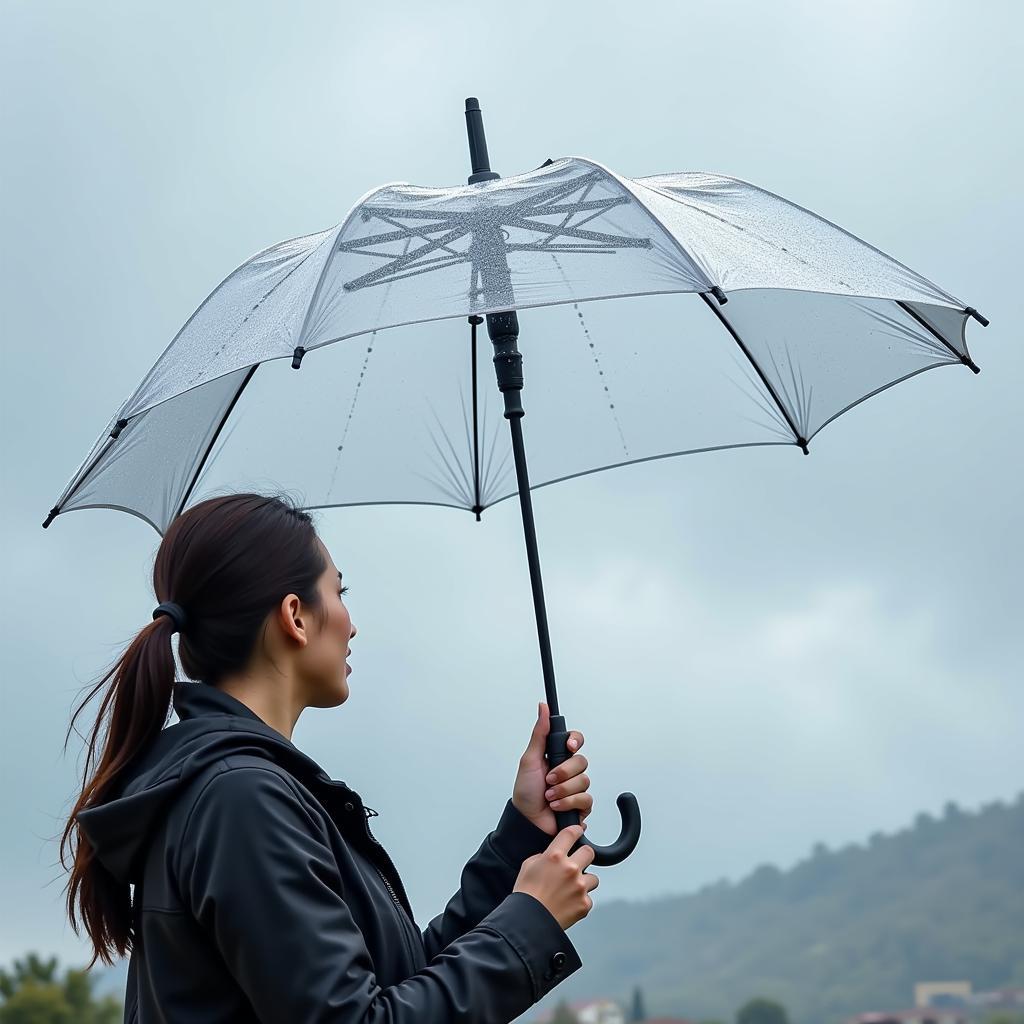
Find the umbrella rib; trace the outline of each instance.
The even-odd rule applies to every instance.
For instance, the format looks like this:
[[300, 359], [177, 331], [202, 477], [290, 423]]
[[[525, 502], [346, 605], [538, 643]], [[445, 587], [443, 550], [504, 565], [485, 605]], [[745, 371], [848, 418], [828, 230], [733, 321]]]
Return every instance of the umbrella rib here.
[[955, 348], [934, 328], [908, 304], [901, 300], [897, 300], [896, 304], [935, 337], [952, 353], [956, 356], [958, 360], [971, 368], [976, 373], [980, 371], [969, 355], [960, 352]]
[[910, 346], [915, 353], [933, 357], [938, 354], [945, 354], [947, 350], [934, 340], [934, 336], [929, 333], [923, 336], [914, 323], [910, 323], [902, 316], [893, 315], [884, 308], [878, 309], [866, 303], [857, 303], [858, 307], [873, 319], [881, 323], [890, 334], [895, 331], [901, 342]]
[[212, 452], [214, 446], [226, 423], [240, 398], [242, 393], [261, 363], [257, 363], [250, 368], [225, 411], [204, 453], [197, 466], [191, 481], [182, 497], [172, 518], [175, 518], [182, 513], [186, 503], [191, 495], [206, 464]]
[[[116, 441], [115, 437], [112, 431], [104, 440], [104, 444], [87, 467], [84, 460], [80, 466], [53, 508], [44, 524], [44, 528], [48, 526], [54, 516], [60, 514], [61, 506], [67, 502], [78, 489], [83, 481], [88, 477]], [[105, 506], [77, 506], [81, 507], [107, 507]], [[97, 447], [95, 442], [93, 448]]]
[[716, 316], [739, 346], [752, 365], [784, 416], [788, 425], [793, 432], [796, 443], [807, 453], [807, 439], [802, 438], [775, 390], [761, 368], [753, 357], [732, 325], [724, 316], [718, 306], [712, 303], [706, 292], [700, 292], [700, 297]]

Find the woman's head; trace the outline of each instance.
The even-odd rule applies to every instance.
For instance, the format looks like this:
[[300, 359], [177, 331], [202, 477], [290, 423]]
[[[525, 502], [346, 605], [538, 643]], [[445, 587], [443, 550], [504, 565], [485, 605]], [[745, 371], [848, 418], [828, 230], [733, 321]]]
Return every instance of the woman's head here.
[[[152, 573], [156, 601], [180, 604], [187, 618], [177, 646], [185, 675], [208, 685], [233, 687], [252, 680], [265, 687], [281, 686], [301, 706], [329, 707], [343, 703], [348, 697], [346, 653], [355, 630], [340, 595], [342, 589], [338, 569], [316, 532], [310, 516], [281, 497], [242, 493], [213, 497], [188, 509], [171, 523], [158, 549]], [[75, 839], [67, 902], [71, 926], [77, 934], [76, 905], [94, 946], [94, 956], [112, 964], [112, 953], [125, 956], [131, 947], [129, 889], [118, 884], [95, 857], [75, 818], [80, 810], [103, 802], [114, 790], [124, 769], [159, 734], [169, 715], [176, 671], [170, 639], [175, 627], [172, 618], [162, 614], [147, 623], [73, 713], [64, 745], [85, 705], [108, 683], [88, 743], [82, 788], [61, 838], [61, 860], [65, 865], [65, 850]], [[98, 760], [95, 747], [106, 723], [106, 736]]]
[[350, 637], [356, 634], [343, 600], [340, 571], [314, 529], [310, 516], [277, 498], [253, 494], [235, 494], [201, 503], [177, 518], [169, 528], [154, 563], [154, 591], [159, 601], [173, 601], [183, 607], [188, 621], [179, 638], [179, 659], [187, 676], [208, 684], [233, 688], [255, 680], [290, 690], [289, 696], [301, 706], [328, 707], [343, 703], [348, 697], [346, 659]]

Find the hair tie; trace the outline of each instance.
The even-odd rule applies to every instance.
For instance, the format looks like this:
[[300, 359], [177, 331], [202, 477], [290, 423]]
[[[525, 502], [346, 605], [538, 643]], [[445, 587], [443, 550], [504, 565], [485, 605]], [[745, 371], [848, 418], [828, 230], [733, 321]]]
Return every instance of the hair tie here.
[[162, 602], [153, 612], [152, 617], [154, 620], [161, 615], [166, 615], [170, 617], [174, 623], [175, 631], [182, 632], [186, 624], [186, 618], [185, 613], [181, 606], [173, 602]]

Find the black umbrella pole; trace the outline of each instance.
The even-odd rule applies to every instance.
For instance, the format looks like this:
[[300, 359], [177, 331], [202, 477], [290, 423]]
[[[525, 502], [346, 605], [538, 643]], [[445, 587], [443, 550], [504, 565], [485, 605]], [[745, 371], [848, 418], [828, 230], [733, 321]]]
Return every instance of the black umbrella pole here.
[[[495, 350], [494, 361], [499, 390], [503, 393], [505, 408], [504, 416], [509, 421], [538, 633], [545, 689], [550, 715], [550, 726], [545, 749], [549, 768], [553, 768], [572, 756], [567, 748], [569, 732], [559, 711], [538, 551], [522, 425], [524, 413], [520, 398], [523, 385], [522, 356], [517, 347], [518, 319], [514, 311], [486, 315], [488, 331]], [[574, 850], [585, 843], [594, 849], [594, 865], [604, 866], [620, 863], [635, 849], [640, 836], [641, 822], [638, 803], [633, 793], [620, 793], [616, 802], [620, 812], [621, 826], [619, 838], [610, 846], [598, 846], [582, 836], [574, 846]], [[558, 829], [580, 823], [578, 810], [556, 811], [555, 816]]]

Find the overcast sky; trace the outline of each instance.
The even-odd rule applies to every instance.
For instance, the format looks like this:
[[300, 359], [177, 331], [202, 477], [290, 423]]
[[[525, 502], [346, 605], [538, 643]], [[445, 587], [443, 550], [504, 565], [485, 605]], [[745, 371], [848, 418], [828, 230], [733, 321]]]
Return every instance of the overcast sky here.
[[[587, 155], [628, 176], [684, 170], [720, 171], [759, 184], [835, 221], [981, 310], [992, 326], [968, 322], [968, 343], [982, 374], [945, 366], [884, 392], [826, 427], [806, 458], [795, 447], [743, 449], [648, 462], [537, 490], [534, 502], [560, 699], [570, 726], [584, 731], [596, 804], [588, 834], [598, 844], [618, 834], [617, 792], [636, 792], [645, 817], [637, 852], [602, 875], [595, 905], [683, 892], [768, 862], [791, 866], [819, 840], [835, 846], [907, 825], [917, 813], [1014, 797], [1024, 786], [1024, 690], [1020, 665], [1022, 291], [1020, 6], [1011, 2], [571, 3], [462, 4], [0, 3], [0, 182], [3, 463], [2, 766], [0, 964], [31, 948], [84, 962], [87, 950], [64, 923], [56, 837], [77, 789], [80, 745], [60, 753], [72, 706], [151, 616], [155, 530], [115, 510], [80, 510], [40, 524], [103, 426], [212, 287], [248, 256], [274, 242], [337, 224], [362, 193], [383, 181], [464, 184], [468, 169], [462, 101], [480, 97], [494, 169], [510, 175], [563, 155]], [[315, 518], [352, 591], [346, 600], [357, 628], [348, 703], [302, 716], [293, 740], [381, 813], [372, 826], [400, 868], [422, 926], [440, 910], [507, 799], [543, 690], [518, 502], [507, 500], [474, 523], [469, 513], [417, 506], [323, 510]]]

